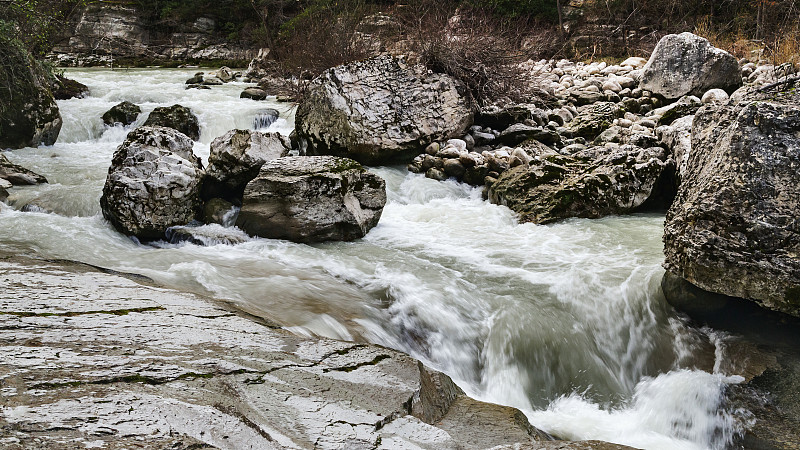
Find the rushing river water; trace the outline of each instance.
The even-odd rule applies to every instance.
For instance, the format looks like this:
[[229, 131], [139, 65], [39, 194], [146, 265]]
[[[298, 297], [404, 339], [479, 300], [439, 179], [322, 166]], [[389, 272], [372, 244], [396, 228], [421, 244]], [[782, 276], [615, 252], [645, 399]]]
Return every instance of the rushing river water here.
[[90, 86], [91, 97], [58, 102], [65, 122], [55, 146], [9, 152], [9, 159], [48, 177], [50, 184], [13, 189], [9, 207], [0, 206], [0, 250], [75, 260], [150, 277], [170, 287], [214, 295], [248, 312], [277, 321], [296, 332], [350, 340], [365, 340], [402, 350], [449, 374], [474, 397], [521, 408], [536, 426], [562, 438], [606, 440], [649, 449], [688, 449], [725, 448], [739, 428], [740, 419], [722, 407], [724, 386], [740, 379], [714, 374], [716, 333], [692, 328], [666, 304], [660, 291], [663, 215], [643, 214], [594, 220], [569, 220], [549, 226], [519, 225], [510, 210], [482, 201], [480, 190], [453, 182], [436, 182], [395, 167], [372, 169], [387, 180], [388, 201], [379, 225], [359, 242], [310, 245], [254, 238], [237, 245], [140, 245], [114, 231], [100, 214], [99, 199], [112, 154], [132, 127], [104, 127], [99, 116], [124, 99], [140, 105], [144, 111], [134, 127], [155, 107], [178, 103], [191, 108], [200, 117], [201, 137], [194, 151], [206, 160], [211, 140], [234, 128], [252, 128], [261, 109], [278, 108], [282, 118], [265, 130], [288, 134], [293, 126], [293, 112], [287, 104], [239, 99], [243, 83], [232, 83], [207, 90], [185, 90], [183, 82], [196, 70], [71, 70], [67, 75]]

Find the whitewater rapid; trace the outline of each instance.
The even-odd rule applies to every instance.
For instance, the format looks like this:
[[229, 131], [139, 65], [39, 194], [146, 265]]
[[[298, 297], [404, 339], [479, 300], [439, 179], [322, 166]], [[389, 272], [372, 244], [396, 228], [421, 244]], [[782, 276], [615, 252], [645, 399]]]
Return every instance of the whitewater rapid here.
[[[511, 210], [482, 201], [480, 190], [454, 182], [437, 182], [392, 166], [371, 169], [387, 180], [388, 201], [379, 225], [360, 241], [311, 245], [252, 238], [239, 245], [141, 245], [113, 230], [100, 214], [99, 199], [112, 154], [132, 128], [141, 124], [153, 107], [181, 104], [194, 110], [201, 125], [201, 137], [193, 150], [206, 161], [211, 140], [234, 128], [253, 128], [255, 118], [266, 108], [278, 109], [281, 118], [264, 130], [289, 134], [294, 126], [292, 105], [238, 98], [245, 83], [231, 83], [208, 90], [185, 89], [183, 82], [197, 70], [115, 70], [85, 69], [66, 73], [91, 88], [89, 98], [58, 101], [65, 123], [55, 146], [9, 152], [9, 159], [46, 176], [50, 184], [14, 189], [9, 200], [12, 207], [0, 206], [0, 250], [75, 260], [120, 271], [142, 274], [173, 288], [211, 295], [249, 313], [275, 321], [300, 334], [373, 342], [402, 350], [451, 376], [475, 398], [522, 408], [533, 425], [562, 438], [603, 440], [649, 449], [723, 449], [741, 429], [746, 414], [724, 409], [724, 388], [742, 379], [715, 374], [715, 333], [694, 328], [666, 304], [660, 291], [663, 214], [642, 214], [593, 220], [575, 219], [545, 226], [518, 224]], [[142, 106], [143, 113], [131, 127], [105, 127], [99, 116], [123, 99]]]

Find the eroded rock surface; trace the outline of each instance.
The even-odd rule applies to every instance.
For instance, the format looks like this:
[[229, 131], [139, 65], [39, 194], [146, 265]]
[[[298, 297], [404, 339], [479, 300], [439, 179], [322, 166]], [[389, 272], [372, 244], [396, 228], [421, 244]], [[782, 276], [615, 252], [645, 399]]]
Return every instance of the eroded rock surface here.
[[488, 196], [493, 203], [507, 206], [518, 213], [521, 222], [546, 223], [570, 217], [597, 218], [607, 215], [628, 213], [641, 206], [657, 192], [663, 175], [674, 164], [660, 147], [644, 149], [628, 145], [614, 149], [606, 147], [594, 147], [566, 156], [553, 153], [532, 160], [529, 166], [521, 165], [505, 172], [489, 187]]
[[467, 100], [462, 94], [463, 88], [459, 82], [444, 74], [429, 74], [420, 67], [409, 67], [400, 59], [385, 55], [329, 69], [311, 83], [306, 98], [298, 108], [296, 115], [296, 129], [299, 137], [308, 143], [308, 155], [333, 155], [351, 158], [365, 164], [381, 164], [404, 161], [408, 162], [432, 142], [462, 135], [471, 124], [473, 116]]
[[269, 161], [262, 166], [257, 177], [247, 184], [236, 225], [251, 235], [269, 238], [286, 239], [299, 242], [316, 242], [330, 240], [354, 240], [362, 237], [378, 223], [386, 200], [385, 183], [383, 179], [369, 172], [354, 160], [329, 156], [282, 157]]
[[223, 198], [240, 204], [245, 186], [258, 175], [262, 165], [267, 161], [281, 157], [286, 156], [291, 148], [291, 144], [287, 138], [277, 133], [265, 133], [248, 130], [232, 130], [222, 136], [217, 138], [211, 143], [207, 169], [203, 187], [204, 198]]
[[115, 152], [100, 201], [103, 214], [118, 231], [145, 240], [161, 239], [168, 227], [186, 224], [196, 219], [202, 209], [200, 194], [201, 181], [204, 173], [200, 159], [193, 154], [191, 139], [171, 128], [144, 126], [129, 133], [125, 141]]
[[793, 95], [791, 101], [749, 101], [721, 106], [707, 106], [700, 109], [693, 122], [691, 151], [678, 195], [667, 215], [664, 238], [667, 270], [708, 291], [753, 300], [764, 307], [800, 317], [800, 229], [797, 222], [797, 212], [800, 207], [800, 110]]
[[[422, 382], [417, 360], [380, 346], [298, 337], [269, 323], [246, 319], [204, 298], [151, 286], [143, 276], [133, 278], [75, 263], [38, 261], [5, 255], [0, 262], [0, 344], [4, 356], [0, 362], [0, 445], [7, 449], [96, 447], [111, 448], [200, 448], [211, 446], [224, 449], [323, 448], [437, 449], [480, 448], [501, 445], [511, 448], [627, 448], [606, 443], [545, 441], [517, 410], [475, 401], [459, 393], [452, 404], [441, 409], [442, 420], [429, 424], [410, 413], [415, 398], [434, 398], [436, 385]], [[441, 384], [453, 383], [443, 374], [435, 374]]]
[[639, 87], [669, 99], [676, 99], [686, 95], [702, 96], [708, 89], [718, 88], [731, 92], [743, 83], [737, 59], [723, 50], [716, 48], [708, 40], [687, 32], [683, 33], [667, 35], [660, 40], [643, 70]]

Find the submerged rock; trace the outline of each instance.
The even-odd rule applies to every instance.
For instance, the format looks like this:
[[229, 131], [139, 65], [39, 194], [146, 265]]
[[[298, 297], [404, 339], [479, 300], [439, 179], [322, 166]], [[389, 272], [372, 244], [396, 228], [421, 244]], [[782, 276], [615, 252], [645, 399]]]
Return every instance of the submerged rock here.
[[639, 88], [669, 99], [676, 99], [686, 95], [702, 96], [708, 89], [719, 88], [731, 92], [743, 83], [738, 63], [734, 56], [714, 46], [707, 40], [688, 32], [668, 35], [660, 40], [644, 68]]
[[171, 128], [152, 126], [143, 126], [129, 133], [125, 141], [115, 152], [100, 202], [103, 215], [119, 232], [145, 240], [163, 239], [165, 230], [171, 226], [187, 224], [198, 218], [202, 205], [200, 198], [200, 185], [204, 174], [200, 159], [193, 154], [191, 139]]
[[296, 115], [296, 129], [298, 137], [308, 143], [307, 153], [311, 155], [327, 154], [348, 157], [366, 164], [383, 164], [410, 160], [417, 155], [430, 143], [464, 135], [472, 120], [472, 112], [467, 100], [462, 94], [464, 87], [448, 75], [428, 73], [421, 67], [407, 67], [403, 60], [387, 55], [377, 57], [332, 68], [311, 82], [305, 100], [299, 105]]
[[112, 126], [116, 123], [120, 123], [125, 126], [132, 124], [138, 117], [141, 112], [141, 108], [139, 106], [127, 101], [123, 101], [110, 109], [110, 110], [103, 114], [102, 119], [105, 124]]
[[362, 237], [378, 223], [386, 200], [385, 181], [379, 177], [367, 171], [355, 161], [349, 159], [327, 156], [285, 157], [267, 161], [261, 168], [258, 176], [247, 185], [236, 225], [251, 235], [302, 242], [315, 242], [333, 240], [354, 240]]
[[206, 175], [203, 185], [203, 198], [208, 199], [216, 197], [223, 198], [240, 205], [245, 186], [257, 176], [264, 162], [288, 155], [291, 145], [287, 138], [277, 133], [265, 133], [247, 130], [232, 130], [224, 135], [215, 139], [211, 144]]
[[156, 107], [150, 114], [142, 126], [158, 126], [172, 128], [180, 132], [194, 140], [198, 140], [200, 135], [199, 123], [197, 117], [193, 114], [189, 108], [177, 104], [169, 107]]
[[52, 90], [54, 98], [57, 100], [65, 100], [75, 98], [83, 98], [89, 94], [89, 90], [87, 86], [77, 81], [58, 75], [56, 75], [56, 81]]
[[702, 107], [695, 117], [692, 132], [692, 149], [677, 197], [667, 215], [664, 238], [666, 259], [665, 266], [668, 271], [707, 291], [753, 300], [766, 308], [800, 317], [800, 232], [796, 215], [800, 207], [800, 111], [795, 96], [788, 102], [764, 101], [746, 101], [733, 105]]
[[43, 183], [47, 183], [47, 179], [45, 177], [9, 161], [6, 156], [0, 153], [0, 179], [8, 181], [12, 185], [33, 185]]
[[530, 162], [530, 166], [521, 165], [505, 172], [489, 188], [488, 197], [493, 203], [507, 206], [518, 213], [521, 222], [548, 223], [571, 217], [597, 218], [613, 214], [622, 214], [632, 212], [653, 197], [657, 196], [673, 163], [661, 147], [644, 149], [628, 145], [616, 148], [594, 147], [568, 156], [553, 154], [543, 156]]
[[248, 241], [248, 236], [241, 231], [234, 228], [225, 227], [218, 224], [210, 224], [201, 226], [176, 226], [167, 228], [165, 232], [165, 236], [168, 242], [172, 244], [189, 243], [202, 246], [209, 246], [222, 244], [227, 245], [233, 245], [242, 243]]

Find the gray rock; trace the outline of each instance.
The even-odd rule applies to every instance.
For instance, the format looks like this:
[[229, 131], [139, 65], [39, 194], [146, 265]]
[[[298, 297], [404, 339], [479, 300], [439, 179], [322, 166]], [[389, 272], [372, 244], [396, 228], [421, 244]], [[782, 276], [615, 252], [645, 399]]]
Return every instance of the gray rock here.
[[669, 125], [677, 119], [694, 114], [702, 105], [700, 99], [694, 96], [684, 96], [679, 101], [656, 109], [652, 111], [651, 115], [658, 116], [657, 125]]
[[218, 224], [224, 226], [229, 227], [234, 225], [240, 208], [225, 199], [217, 198], [213, 198], [205, 202], [203, 209], [203, 219], [206, 224]]
[[478, 146], [482, 146], [493, 143], [496, 139], [493, 133], [487, 133], [479, 131], [475, 131], [472, 135], [474, 139], [475, 144]]
[[354, 240], [362, 237], [378, 223], [386, 200], [385, 183], [383, 179], [367, 171], [358, 163], [350, 159], [327, 156], [281, 157], [267, 162], [262, 166], [258, 176], [247, 185], [236, 225], [249, 234], [267, 238], [286, 239], [298, 242], [315, 242], [333, 240]]
[[33, 185], [43, 183], [47, 183], [47, 179], [45, 177], [9, 161], [6, 156], [0, 153], [0, 180], [5, 180], [12, 185]]
[[287, 155], [291, 147], [289, 139], [277, 133], [265, 133], [248, 130], [232, 130], [212, 141], [202, 190], [204, 200], [217, 197], [225, 199], [235, 204], [240, 204], [245, 187], [249, 182], [257, 176], [262, 165], [266, 162]]
[[728, 93], [721, 89], [710, 89], [703, 95], [701, 100], [703, 104], [718, 103], [722, 103], [726, 102], [729, 98]]
[[120, 123], [125, 126], [132, 124], [138, 117], [141, 112], [141, 108], [133, 103], [127, 101], [123, 101], [110, 109], [110, 110], [103, 114], [102, 119], [105, 124], [112, 126], [116, 123]]
[[200, 186], [204, 173], [200, 159], [193, 154], [191, 139], [171, 128], [152, 126], [143, 126], [129, 133], [125, 141], [115, 152], [103, 190], [100, 202], [103, 215], [119, 232], [145, 240], [163, 239], [165, 230], [171, 226], [187, 224], [198, 218], [202, 205], [200, 198]]
[[520, 222], [547, 223], [570, 217], [599, 218], [606, 215], [628, 213], [645, 204], [650, 198], [658, 195], [663, 174], [669, 170], [671, 162], [661, 147], [643, 149], [632, 146], [623, 146], [613, 150], [602, 147], [595, 147], [567, 156], [551, 154], [531, 161], [530, 167], [519, 166], [505, 172], [500, 177], [488, 190], [488, 198], [493, 203], [507, 206], [518, 213]]
[[305, 100], [299, 105], [296, 115], [296, 129], [298, 137], [309, 142], [308, 155], [330, 154], [349, 157], [366, 164], [382, 164], [400, 161], [409, 161], [423, 150], [429, 143], [463, 135], [472, 123], [472, 112], [466, 98], [462, 96], [463, 86], [451, 77], [441, 74], [429, 74], [420, 66], [407, 67], [403, 60], [385, 55], [332, 68], [311, 82]]
[[425, 177], [439, 181], [445, 181], [448, 177], [442, 169], [435, 167], [430, 167], [425, 173]]
[[202, 84], [204, 81], [204, 76], [203, 72], [198, 72], [192, 77], [187, 80], [186, 80], [185, 84], [190, 85], [195, 85]]
[[692, 123], [694, 119], [694, 115], [683, 117], [674, 121], [671, 125], [658, 127], [656, 130], [660, 141], [669, 149], [677, 165], [676, 174], [679, 182], [683, 179], [687, 170], [689, 158], [692, 146]]
[[215, 76], [214, 77], [210, 77], [203, 80], [202, 85], [205, 86], [220, 86], [224, 84], [224, 82]]
[[687, 32], [667, 35], [659, 41], [644, 69], [639, 87], [669, 99], [676, 99], [686, 95], [702, 96], [708, 89], [717, 88], [732, 92], [742, 83], [738, 62], [735, 57], [724, 51], [713, 46], [708, 40]]
[[231, 82], [234, 78], [234, 74], [232, 70], [226, 66], [222, 66], [216, 73], [216, 77], [224, 83]]
[[447, 376], [422, 366], [408, 355], [377, 345], [300, 337], [266, 320], [253, 320], [211, 299], [159, 287], [143, 277], [98, 270], [79, 263], [33, 260], [5, 255], [0, 260], [0, 272], [16, 280], [4, 286], [0, 311], [0, 351], [3, 355], [0, 376], [4, 383], [2, 426], [11, 448], [54, 448], [104, 446], [110, 448], [371, 448], [486, 448], [497, 446], [512, 448], [624, 448], [607, 444], [548, 441], [546, 435], [532, 427], [520, 410], [476, 401], [464, 395]]
[[800, 109], [794, 94], [786, 101], [744, 101], [736, 105], [702, 107], [695, 117], [692, 132], [692, 149], [677, 197], [667, 215], [664, 238], [666, 259], [665, 268], [672, 273], [707, 291], [753, 300], [763, 307], [800, 317], [800, 230], [797, 226], [797, 212], [800, 207], [800, 149]]
[[514, 124], [521, 123], [545, 114], [535, 106], [526, 104], [514, 104], [502, 107], [494, 105], [482, 108], [476, 115], [475, 120], [476, 124], [493, 129], [500, 130], [505, 129]]
[[443, 163], [443, 169], [445, 174], [449, 176], [453, 177], [459, 180], [464, 176], [466, 170], [464, 166], [459, 159], [445, 159]]
[[156, 107], [150, 114], [142, 126], [158, 126], [172, 128], [184, 134], [194, 140], [199, 140], [200, 132], [198, 120], [189, 108], [177, 104], [169, 107]]
[[593, 139], [608, 128], [612, 126], [614, 119], [621, 117], [624, 113], [616, 104], [609, 102], [599, 102], [581, 109], [575, 117], [569, 124], [567, 128], [574, 136], [589, 139]]
[[240, 94], [240, 98], [246, 98], [256, 100], [264, 100], [268, 97], [267, 92], [257, 87], [248, 87]]

